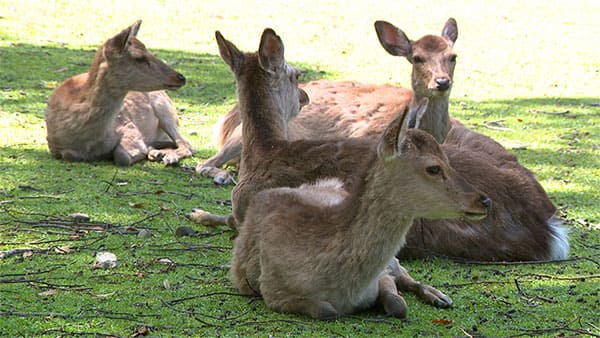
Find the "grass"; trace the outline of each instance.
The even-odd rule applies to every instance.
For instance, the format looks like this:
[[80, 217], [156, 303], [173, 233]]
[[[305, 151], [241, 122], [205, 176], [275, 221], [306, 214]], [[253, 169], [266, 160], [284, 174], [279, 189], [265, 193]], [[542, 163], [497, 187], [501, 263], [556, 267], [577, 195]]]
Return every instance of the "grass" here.
[[[0, 2], [0, 251], [31, 247], [31, 253], [0, 258], [0, 336], [202, 336], [362, 336], [455, 336], [600, 335], [598, 258], [600, 254], [600, 106], [600, 60], [593, 42], [600, 33], [596, 18], [600, 5], [594, 1], [550, 1], [545, 3], [513, 1], [465, 1], [441, 3], [432, 1], [309, 1], [272, 3], [265, 1], [30, 1]], [[261, 30], [270, 25], [284, 38], [287, 60], [307, 72], [303, 80], [322, 78], [409, 85], [409, 64], [382, 51], [371, 25], [380, 18], [398, 25], [413, 39], [429, 33], [438, 34], [449, 15], [457, 19], [460, 31], [456, 47], [459, 57], [451, 102], [451, 115], [476, 130], [492, 137], [516, 153], [522, 163], [534, 172], [560, 210], [571, 230], [572, 260], [551, 263], [479, 265], [436, 259], [403, 262], [415, 278], [441, 288], [456, 301], [452, 310], [433, 309], [408, 294], [409, 318], [404, 322], [382, 317], [375, 311], [325, 323], [298, 316], [272, 313], [261, 300], [238, 297], [227, 277], [232, 232], [194, 226], [183, 216], [196, 206], [218, 213], [227, 213], [230, 188], [214, 186], [211, 181], [184, 170], [211, 156], [216, 150], [211, 138], [213, 125], [235, 102], [234, 80], [218, 55], [213, 31], [218, 30], [244, 50], [256, 50]], [[188, 78], [188, 85], [171, 94], [180, 114], [182, 132], [198, 151], [194, 158], [185, 160], [182, 168], [166, 168], [152, 162], [119, 169], [107, 162], [69, 163], [52, 159], [47, 152], [44, 124], [45, 101], [53, 88], [68, 77], [86, 71], [98, 45], [140, 17], [144, 20], [139, 36], [147, 46]], [[93, 268], [96, 252], [113, 251], [120, 261], [113, 271]], [[193, 226], [199, 233], [193, 237], [174, 237], [178, 226]], [[91, 221], [77, 225], [67, 216], [76, 212], [89, 214]], [[150, 237], [137, 237], [141, 229], [149, 230]], [[491, 121], [505, 130], [488, 129]]]

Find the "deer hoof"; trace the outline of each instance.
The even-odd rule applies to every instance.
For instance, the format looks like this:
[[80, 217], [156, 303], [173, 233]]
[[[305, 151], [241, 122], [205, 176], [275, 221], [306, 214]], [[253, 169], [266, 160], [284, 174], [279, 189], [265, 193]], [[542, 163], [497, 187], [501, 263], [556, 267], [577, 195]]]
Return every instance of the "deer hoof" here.
[[406, 319], [408, 310], [407, 305], [405, 301], [401, 296], [397, 295], [392, 295], [387, 297], [384, 301], [384, 308], [387, 316], [396, 318], [401, 319]]
[[434, 304], [435, 307], [442, 308], [450, 308], [453, 306], [453, 302], [451, 298], [445, 295], [442, 296], [442, 297], [435, 299]]

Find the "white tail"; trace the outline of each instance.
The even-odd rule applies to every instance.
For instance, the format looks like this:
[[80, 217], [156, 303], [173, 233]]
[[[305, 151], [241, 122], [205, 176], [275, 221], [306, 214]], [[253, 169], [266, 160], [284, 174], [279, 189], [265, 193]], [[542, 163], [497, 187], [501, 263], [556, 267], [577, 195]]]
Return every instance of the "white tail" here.
[[141, 21], [140, 20], [105, 42], [99, 49], [88, 72], [73, 77], [67, 80], [53, 92], [48, 101], [46, 117], [48, 147], [54, 157], [72, 161], [89, 161], [107, 159], [112, 159], [119, 165], [129, 165], [144, 159], [161, 160], [166, 164], [175, 164], [183, 157], [192, 156], [192, 147], [180, 135], [177, 128], [177, 117], [171, 101], [163, 89], [177, 89], [185, 84], [185, 77], [152, 55], [136, 37]]

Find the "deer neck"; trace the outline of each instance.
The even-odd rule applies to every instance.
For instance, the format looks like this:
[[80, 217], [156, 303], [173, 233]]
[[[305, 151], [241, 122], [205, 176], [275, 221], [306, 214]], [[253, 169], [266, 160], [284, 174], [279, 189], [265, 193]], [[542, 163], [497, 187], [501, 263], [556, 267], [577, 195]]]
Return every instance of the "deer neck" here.
[[[378, 163], [370, 171], [366, 177], [364, 191], [357, 199], [358, 208], [348, 228], [348, 232], [344, 234], [345, 248], [346, 252], [340, 256], [347, 256], [348, 271], [355, 271], [368, 276], [377, 276], [405, 243], [405, 238], [413, 220], [408, 194], [399, 194], [395, 191], [394, 186], [404, 186], [406, 182], [394, 181], [394, 185], [381, 174], [383, 163]], [[366, 280], [362, 282], [368, 283], [370, 281]]]
[[120, 86], [120, 82], [116, 76], [111, 70], [107, 62], [102, 55], [102, 51], [99, 51], [88, 74], [87, 80], [80, 91], [81, 103], [87, 107], [86, 117], [91, 121], [96, 120], [99, 122], [93, 125], [99, 130], [103, 130], [112, 129], [112, 125], [123, 104], [128, 91]]
[[[244, 86], [239, 86], [238, 91], [239, 105], [241, 114], [242, 126], [242, 139], [243, 149], [270, 149], [276, 143], [287, 139], [287, 122], [275, 96], [272, 90], [267, 86], [259, 86], [248, 85]], [[259, 82], [249, 82], [252, 83], [267, 83], [264, 79]]]
[[[439, 144], [443, 143], [451, 127], [448, 109], [449, 109], [449, 92], [445, 95], [441, 96], [428, 96], [429, 102], [427, 109], [422, 118], [420, 124], [419, 129], [426, 131], [432, 135], [436, 139]], [[424, 96], [416, 92], [412, 103], [419, 102]]]

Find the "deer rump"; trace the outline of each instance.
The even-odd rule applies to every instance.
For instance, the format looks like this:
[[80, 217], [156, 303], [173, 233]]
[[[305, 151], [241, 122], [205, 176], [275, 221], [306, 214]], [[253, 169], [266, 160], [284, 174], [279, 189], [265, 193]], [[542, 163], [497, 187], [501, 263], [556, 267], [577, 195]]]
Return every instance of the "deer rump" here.
[[[492, 199], [492, 206], [488, 217], [481, 221], [455, 220], [434, 220], [417, 219], [407, 236], [405, 245], [399, 254], [400, 258], [420, 258], [430, 256], [443, 256], [485, 261], [531, 261], [561, 259], [567, 258], [569, 246], [566, 231], [561, 225], [561, 221], [555, 216], [556, 208], [531, 171], [521, 165], [516, 157], [491, 138], [473, 131], [451, 118], [451, 128], [442, 147], [452, 165], [469, 183]], [[301, 110], [300, 114], [288, 122], [290, 140], [311, 139], [324, 139], [344, 137], [363, 137], [375, 140], [379, 137], [389, 123], [403, 111], [412, 97], [412, 90], [386, 85], [372, 85], [353, 82], [335, 82], [320, 80], [301, 85], [311, 98], [311, 102]], [[222, 146], [233, 141], [240, 122], [236, 106], [222, 120], [219, 138]]]

